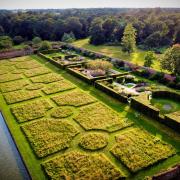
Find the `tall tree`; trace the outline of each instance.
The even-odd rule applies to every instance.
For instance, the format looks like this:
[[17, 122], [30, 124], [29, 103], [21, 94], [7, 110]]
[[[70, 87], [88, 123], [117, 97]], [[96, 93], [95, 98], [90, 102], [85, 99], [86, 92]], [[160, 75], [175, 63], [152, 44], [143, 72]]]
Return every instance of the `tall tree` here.
[[168, 70], [169, 71], [177, 75], [180, 75], [180, 44], [176, 44], [174, 45], [170, 48], [167, 49], [164, 54], [161, 60], [161, 65], [162, 69]]
[[129, 53], [134, 52], [136, 45], [136, 31], [134, 27], [133, 28], [132, 24], [127, 24], [124, 31], [122, 40], [122, 44], [121, 42], [123, 49], [123, 51], [125, 51]]
[[156, 57], [153, 51], [148, 51], [145, 56], [144, 62], [144, 66], [147, 67], [151, 67], [156, 59]]

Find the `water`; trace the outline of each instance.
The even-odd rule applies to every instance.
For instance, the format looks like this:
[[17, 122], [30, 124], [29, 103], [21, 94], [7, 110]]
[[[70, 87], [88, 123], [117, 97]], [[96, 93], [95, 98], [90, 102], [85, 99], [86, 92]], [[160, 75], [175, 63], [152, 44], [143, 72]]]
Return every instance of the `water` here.
[[24, 164], [18, 151], [14, 142], [8, 129], [6, 125], [3, 117], [0, 111], [0, 179], [3, 180], [29, 180], [31, 179]]

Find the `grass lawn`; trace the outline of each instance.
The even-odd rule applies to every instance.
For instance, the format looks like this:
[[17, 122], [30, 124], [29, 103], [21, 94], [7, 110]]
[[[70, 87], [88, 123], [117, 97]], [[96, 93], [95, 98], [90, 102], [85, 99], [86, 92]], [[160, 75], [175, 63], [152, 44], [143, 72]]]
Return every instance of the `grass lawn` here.
[[[146, 176], [151, 175], [178, 163], [180, 160], [179, 152], [180, 148], [180, 136], [172, 130], [162, 124], [139, 113], [132, 109], [126, 104], [120, 102], [69, 74], [65, 71], [58, 68], [51, 64], [47, 61], [35, 55], [27, 57], [15, 58], [15, 60], [4, 60], [0, 61], [0, 69], [4, 70], [9, 66], [13, 68], [18, 72], [21, 79], [12, 79], [13, 71], [3, 71], [1, 77], [5, 77], [6, 82], [0, 82], [1, 93], [0, 94], [0, 111], [1, 109], [8, 125], [31, 175], [33, 180], [58, 179], [65, 177], [72, 177], [88, 179], [93, 173], [98, 176], [105, 176], [106, 179], [114, 179], [114, 177], [128, 177], [128, 179], [142, 179]], [[161, 160], [166, 157], [170, 157], [165, 160], [154, 164], [155, 161], [148, 162], [153, 165], [145, 168], [134, 174], [130, 171], [129, 162], [122, 163], [118, 146], [114, 147], [115, 143], [119, 143], [116, 137], [121, 138], [122, 133], [126, 135], [125, 143], [129, 141], [128, 135], [133, 131], [138, 137], [138, 143], [143, 147], [138, 152], [134, 151], [139, 157], [138, 161], [134, 161], [134, 164], [138, 164], [139, 160], [143, 160], [140, 155], [143, 155], [149, 159], [148, 157], [144, 155], [144, 151], [151, 149], [147, 146], [143, 145], [145, 139], [150, 138], [154, 144], [155, 141], [161, 142], [165, 140], [166, 144], [160, 143], [160, 148], [164, 149], [162, 158], [155, 152], [156, 148], [152, 149], [153, 158], [157, 158], [157, 161]], [[26, 93], [21, 94], [20, 91], [29, 92], [37, 92], [42, 96], [38, 97], [33, 97]], [[146, 129], [146, 135], [144, 136], [137, 130], [132, 130], [136, 127]], [[13, 99], [13, 104], [8, 105], [4, 99], [5, 95], [10, 99]], [[101, 140], [105, 137], [104, 141], [99, 143], [97, 147], [93, 139], [97, 140], [98, 136]], [[83, 137], [87, 137], [90, 132], [86, 130], [91, 128], [92, 135], [84, 141]], [[122, 150], [122, 157], [126, 157], [126, 152]], [[41, 69], [42, 74], [37, 72], [37, 68]], [[171, 148], [177, 152], [176, 155], [172, 156], [174, 152]], [[17, 92], [15, 96], [11, 96], [13, 92]], [[91, 149], [96, 150], [92, 153]], [[113, 151], [114, 155], [109, 151]], [[31, 74], [28, 73], [31, 69]], [[47, 175], [45, 175], [44, 168]]]
[[[114, 46], [102, 45], [96, 46], [89, 44], [89, 39], [87, 38], [88, 39], [78, 40], [73, 43], [72, 44], [78, 47], [81, 47], [95, 52], [99, 52], [103, 54], [111, 57], [118, 58], [120, 59], [129, 61], [135, 64], [142, 65], [144, 64], [144, 58], [146, 54], [146, 51], [145, 51], [138, 49], [137, 48], [136, 52], [130, 54], [123, 52], [121, 47], [119, 46]], [[160, 63], [157, 61], [156, 61], [153, 66], [154, 69], [159, 70], [160, 70]]]

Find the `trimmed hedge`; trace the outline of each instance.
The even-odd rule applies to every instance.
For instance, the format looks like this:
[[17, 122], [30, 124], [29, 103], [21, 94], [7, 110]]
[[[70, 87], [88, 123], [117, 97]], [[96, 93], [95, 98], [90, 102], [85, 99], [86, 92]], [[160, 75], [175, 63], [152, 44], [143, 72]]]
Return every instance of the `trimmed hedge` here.
[[109, 95], [110, 95], [118, 100], [120, 100], [122, 102], [127, 103], [127, 97], [120, 94], [115, 91], [111, 88], [110, 88], [102, 83], [105, 81], [112, 82], [113, 80], [113, 78], [107, 78], [109, 79], [97, 80], [95, 83], [95, 87], [100, 90], [101, 90]]

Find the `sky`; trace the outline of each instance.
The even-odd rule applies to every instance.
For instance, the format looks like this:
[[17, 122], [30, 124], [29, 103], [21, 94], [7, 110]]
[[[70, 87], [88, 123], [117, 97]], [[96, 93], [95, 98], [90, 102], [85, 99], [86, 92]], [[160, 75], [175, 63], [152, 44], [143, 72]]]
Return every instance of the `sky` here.
[[0, 9], [52, 9], [50, 8], [56, 9], [75, 8], [102, 8], [106, 7], [125, 8], [137, 8], [156, 7], [171, 7], [180, 8], [180, 0], [0, 0]]

